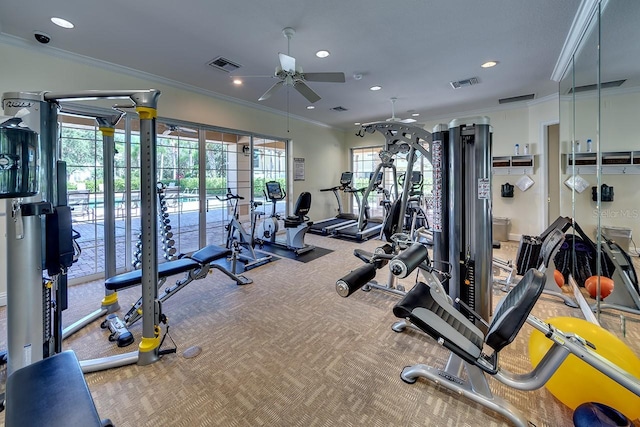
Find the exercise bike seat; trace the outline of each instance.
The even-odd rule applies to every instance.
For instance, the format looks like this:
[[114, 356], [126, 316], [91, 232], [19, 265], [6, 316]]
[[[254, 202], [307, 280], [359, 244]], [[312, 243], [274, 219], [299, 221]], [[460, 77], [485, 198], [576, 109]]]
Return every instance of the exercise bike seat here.
[[530, 269], [521, 280], [500, 302], [497, 306], [486, 336], [469, 320], [456, 309], [436, 287], [432, 287], [422, 282], [417, 283], [394, 308], [393, 312], [397, 317], [405, 318], [462, 359], [493, 375], [497, 372], [497, 357], [487, 358], [482, 352], [485, 343], [495, 351], [494, 356], [503, 348], [512, 342], [523, 325], [545, 286], [546, 276], [538, 270]]

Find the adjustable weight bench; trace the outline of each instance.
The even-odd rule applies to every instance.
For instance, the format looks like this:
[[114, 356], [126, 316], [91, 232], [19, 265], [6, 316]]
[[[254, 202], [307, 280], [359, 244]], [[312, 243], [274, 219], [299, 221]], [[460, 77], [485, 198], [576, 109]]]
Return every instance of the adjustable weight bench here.
[[[232, 279], [239, 285], [252, 284], [252, 280], [242, 275], [236, 275], [214, 261], [225, 258], [232, 255], [232, 250], [215, 245], [210, 245], [199, 250], [190, 255], [171, 261], [166, 262], [158, 265], [158, 276], [159, 280], [158, 287], [162, 286], [170, 276], [186, 273], [184, 277], [171, 286], [165, 289], [162, 294], [158, 296], [158, 301], [163, 302], [191, 282], [206, 277], [212, 268], [219, 270]], [[133, 342], [133, 335], [126, 329], [142, 317], [141, 307], [143, 302], [141, 297], [125, 315], [122, 322], [115, 314], [110, 314], [102, 324], [103, 328], [109, 328], [112, 333], [109, 338], [112, 342], [116, 340], [119, 347], [127, 346]], [[140, 285], [142, 280], [142, 270], [135, 270], [109, 278], [104, 282], [107, 290], [117, 291]]]
[[79, 363], [73, 351], [66, 351], [52, 356], [17, 370], [8, 377], [6, 387], [6, 414], [5, 421], [7, 427], [41, 426], [60, 427], [113, 427], [111, 421], [103, 420], [99, 417]]

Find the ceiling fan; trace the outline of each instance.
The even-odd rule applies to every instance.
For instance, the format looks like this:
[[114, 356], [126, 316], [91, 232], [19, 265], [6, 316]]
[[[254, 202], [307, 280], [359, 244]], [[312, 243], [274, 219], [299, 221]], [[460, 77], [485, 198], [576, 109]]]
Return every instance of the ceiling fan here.
[[163, 124], [166, 128], [161, 135], [163, 136], [167, 136], [172, 134], [173, 133], [192, 133], [197, 134], [198, 131], [194, 129], [176, 125], [170, 124]]
[[409, 123], [413, 123], [417, 122], [417, 120], [412, 118], [403, 119], [395, 116], [395, 104], [397, 100], [397, 98], [396, 97], [392, 97], [391, 99], [390, 97], [391, 105], [392, 117], [386, 119], [386, 121], [390, 122]]
[[279, 64], [276, 68], [275, 75], [280, 80], [270, 87], [258, 100], [263, 101], [269, 98], [283, 86], [289, 87], [293, 87], [311, 103], [316, 102], [322, 98], [306, 84], [307, 81], [320, 82], [345, 83], [345, 75], [341, 72], [328, 72], [310, 73], [304, 72], [300, 66], [296, 65], [296, 61], [294, 57], [290, 56], [290, 42], [295, 32], [294, 28], [287, 27], [282, 30], [283, 35], [287, 38], [288, 42], [287, 54], [279, 53]]

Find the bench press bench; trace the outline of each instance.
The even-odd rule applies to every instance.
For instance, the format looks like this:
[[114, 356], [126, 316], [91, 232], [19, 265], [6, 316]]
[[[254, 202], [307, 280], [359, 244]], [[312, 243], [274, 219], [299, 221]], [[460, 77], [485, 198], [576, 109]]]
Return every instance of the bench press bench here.
[[[237, 275], [228, 270], [223, 266], [213, 262], [233, 255], [231, 250], [217, 245], [209, 245], [189, 255], [175, 260], [162, 263], [158, 265], [158, 276], [159, 280], [158, 287], [162, 286], [170, 276], [186, 273], [184, 277], [171, 286], [166, 288], [158, 298], [159, 302], [163, 302], [191, 282], [206, 277], [212, 268], [219, 270], [232, 279], [239, 285], [252, 284], [252, 280], [242, 275]], [[142, 317], [142, 313], [140, 309], [142, 305], [142, 298], [140, 298], [125, 315], [122, 322], [115, 314], [110, 314], [102, 325], [103, 329], [108, 327], [112, 332], [109, 340], [116, 341], [119, 347], [127, 346], [133, 342], [133, 336], [126, 329]], [[136, 270], [114, 276], [105, 280], [105, 288], [112, 291], [117, 291], [140, 285], [142, 280], [142, 270]]]
[[71, 351], [65, 351], [17, 370], [8, 377], [6, 386], [7, 394], [5, 423], [7, 427], [43, 426], [56, 427], [113, 427], [111, 421], [100, 419], [80, 366], [75, 354]]

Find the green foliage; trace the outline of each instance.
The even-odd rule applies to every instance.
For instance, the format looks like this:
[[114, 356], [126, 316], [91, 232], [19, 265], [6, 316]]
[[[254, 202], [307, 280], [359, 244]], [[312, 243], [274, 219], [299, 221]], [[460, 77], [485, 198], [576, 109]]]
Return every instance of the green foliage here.
[[[217, 177], [213, 178], [206, 178], [206, 195], [222, 195], [226, 194], [227, 184], [226, 178], [222, 177]], [[186, 192], [193, 192], [199, 188], [199, 178], [193, 177], [195, 178], [185, 178], [177, 180], [161, 180], [159, 181], [168, 186], [172, 183], [175, 185], [180, 187], [181, 191]]]
[[286, 178], [281, 178], [271, 179], [273, 178], [266, 179], [263, 177], [254, 177], [254, 191], [253, 198], [259, 198], [264, 197], [265, 193], [265, 185], [267, 181], [278, 181], [283, 189], [286, 191]]

